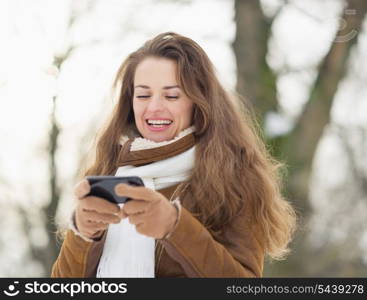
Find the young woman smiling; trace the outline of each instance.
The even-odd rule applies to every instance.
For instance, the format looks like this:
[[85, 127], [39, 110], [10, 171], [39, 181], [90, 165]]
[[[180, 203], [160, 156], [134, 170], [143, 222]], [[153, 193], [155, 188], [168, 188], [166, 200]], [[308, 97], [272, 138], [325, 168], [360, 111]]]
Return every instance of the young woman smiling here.
[[111, 203], [102, 198], [86, 196], [91, 189], [86, 179], [75, 186], [76, 208], [59, 255], [52, 269], [52, 277], [261, 277], [263, 271], [264, 257], [280, 258], [284, 257], [295, 226], [295, 212], [280, 193], [279, 166], [270, 156], [255, 130], [247, 111], [225, 91], [215, 75], [214, 67], [201, 47], [191, 39], [168, 31], [157, 36], [129, 55], [118, 71], [114, 85], [119, 88], [119, 100], [112, 115], [97, 141], [95, 159], [88, 168], [84, 175], [98, 175], [139, 176], [144, 180], [145, 187], [136, 187], [120, 184], [114, 189], [118, 194], [132, 199], [121, 207]]

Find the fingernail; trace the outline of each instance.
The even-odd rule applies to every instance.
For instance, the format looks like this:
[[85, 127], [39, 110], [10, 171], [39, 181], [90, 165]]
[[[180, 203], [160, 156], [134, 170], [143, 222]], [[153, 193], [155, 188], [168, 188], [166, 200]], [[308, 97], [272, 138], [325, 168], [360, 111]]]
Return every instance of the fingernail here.
[[126, 187], [126, 184], [120, 183], [121, 184], [117, 184], [115, 188], [115, 192], [118, 193], [122, 193]]

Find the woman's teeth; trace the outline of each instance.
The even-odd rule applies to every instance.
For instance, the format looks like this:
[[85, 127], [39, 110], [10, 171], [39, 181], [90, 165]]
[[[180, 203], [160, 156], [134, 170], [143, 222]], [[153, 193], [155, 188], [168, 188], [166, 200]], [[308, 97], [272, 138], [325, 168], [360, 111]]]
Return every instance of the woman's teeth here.
[[169, 125], [173, 122], [170, 120], [147, 120], [148, 125], [155, 127], [163, 127], [165, 125]]

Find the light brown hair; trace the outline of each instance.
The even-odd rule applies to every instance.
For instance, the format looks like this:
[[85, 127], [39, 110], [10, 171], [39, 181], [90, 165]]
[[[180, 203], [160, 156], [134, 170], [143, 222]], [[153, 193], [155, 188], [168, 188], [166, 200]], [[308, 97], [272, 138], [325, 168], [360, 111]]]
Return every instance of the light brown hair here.
[[266, 253], [274, 258], [282, 258], [288, 251], [288, 245], [294, 231], [296, 217], [291, 205], [281, 196], [279, 170], [280, 164], [271, 157], [257, 131], [251, 115], [246, 107], [236, 98], [231, 97], [224, 89], [216, 77], [214, 67], [203, 49], [193, 40], [172, 32], [163, 33], [148, 41], [140, 48], [128, 56], [119, 69], [113, 85], [119, 88], [119, 98], [112, 114], [97, 140], [96, 145], [95, 160], [83, 175], [113, 175], [116, 170], [116, 162], [120, 149], [119, 140], [121, 135], [134, 136], [139, 134], [135, 125], [132, 102], [133, 98], [134, 76], [137, 66], [144, 58], [153, 57], [170, 59], [177, 63], [177, 81], [188, 97], [194, 102], [193, 123], [196, 129], [195, 136], [197, 141], [195, 163], [191, 177], [183, 184], [180, 196], [181, 202], [216, 236], [220, 237], [221, 231], [225, 224], [229, 224], [243, 209], [251, 210], [252, 222], [256, 225], [262, 236]]

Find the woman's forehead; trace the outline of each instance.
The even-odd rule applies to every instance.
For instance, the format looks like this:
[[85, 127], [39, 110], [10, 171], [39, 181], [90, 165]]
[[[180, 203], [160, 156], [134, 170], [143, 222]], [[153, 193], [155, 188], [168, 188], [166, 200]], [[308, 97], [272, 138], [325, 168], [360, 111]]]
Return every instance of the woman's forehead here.
[[[176, 84], [177, 85], [167, 85], [162, 87], [162, 89], [167, 90], [175, 89], [179, 89], [180, 87], [180, 86]], [[148, 85], [144, 84], [140, 84], [133, 87], [136, 89], [149, 89], [152, 88]]]
[[151, 77], [152, 78], [157, 77], [162, 78], [160, 77], [167, 78], [175, 78], [176, 76], [177, 66], [176, 62], [168, 59], [162, 58], [147, 58], [140, 62], [137, 66], [135, 73], [135, 79], [138, 80], [141, 78], [147, 78]]

